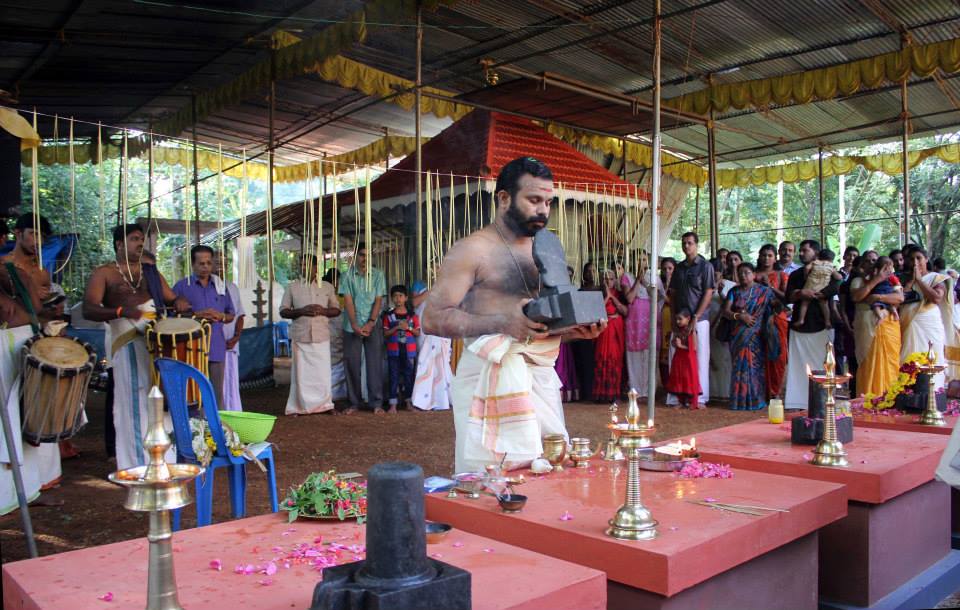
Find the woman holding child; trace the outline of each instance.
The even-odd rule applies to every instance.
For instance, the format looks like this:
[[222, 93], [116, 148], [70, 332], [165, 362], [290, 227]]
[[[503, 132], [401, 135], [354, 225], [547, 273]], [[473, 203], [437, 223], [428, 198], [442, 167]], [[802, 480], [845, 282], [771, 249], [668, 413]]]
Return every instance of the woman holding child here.
[[854, 330], [856, 357], [858, 364], [856, 383], [857, 392], [862, 395], [878, 396], [884, 394], [897, 377], [899, 369], [901, 340], [900, 323], [895, 309], [903, 300], [903, 293], [897, 282], [892, 261], [887, 257], [878, 257], [874, 263], [872, 258], [865, 255], [861, 260], [859, 275], [850, 282], [850, 299], [855, 303]]

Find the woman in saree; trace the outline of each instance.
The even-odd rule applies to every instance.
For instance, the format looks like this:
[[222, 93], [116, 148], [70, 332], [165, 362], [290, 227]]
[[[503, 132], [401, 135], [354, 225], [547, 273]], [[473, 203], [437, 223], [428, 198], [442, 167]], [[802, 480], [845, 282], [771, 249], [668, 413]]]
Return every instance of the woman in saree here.
[[775, 299], [772, 308], [770, 321], [777, 331], [776, 340], [779, 344], [778, 354], [777, 358], [768, 358], [765, 367], [765, 374], [768, 399], [781, 395], [786, 372], [788, 347], [789, 312], [785, 304], [785, 293], [789, 275], [780, 269], [777, 248], [772, 244], [765, 244], [760, 249], [755, 274], [755, 282], [772, 289]]
[[857, 361], [856, 378], [856, 391], [858, 395], [882, 396], [898, 376], [901, 346], [901, 332], [900, 323], [895, 316], [887, 316], [881, 321], [871, 310], [875, 302], [896, 307], [905, 300], [902, 292], [894, 292], [887, 294], [870, 294], [876, 285], [888, 279], [891, 273], [889, 268], [878, 268], [873, 258], [865, 255], [861, 259], [859, 268], [852, 275], [849, 287], [849, 298], [855, 305], [853, 324], [855, 356]]
[[608, 319], [607, 328], [596, 338], [593, 390], [594, 401], [603, 402], [615, 401], [622, 396], [624, 387], [625, 341], [624, 318], [628, 311], [622, 294], [617, 287], [617, 276], [611, 268], [603, 271], [603, 287], [605, 299], [605, 309]]
[[724, 318], [733, 321], [733, 333], [729, 344], [732, 363], [729, 407], [734, 410], [758, 410], [767, 406], [766, 371], [766, 362], [769, 358], [778, 356], [779, 341], [769, 341], [766, 332], [776, 296], [769, 287], [756, 283], [753, 264], [743, 262], [738, 269], [739, 284], [730, 291], [721, 313]]
[[638, 273], [636, 278], [625, 272], [621, 275], [620, 283], [628, 308], [625, 325], [627, 378], [629, 387], [636, 390], [641, 398], [645, 398], [649, 393], [649, 368], [648, 359], [650, 342], [650, 316], [659, 314], [665, 292], [662, 285], [657, 284], [658, 298], [657, 312], [651, 313], [650, 291], [653, 287], [652, 281], [657, 278], [649, 273], [647, 260], [645, 253], [641, 253]]
[[[669, 374], [669, 349], [672, 313], [669, 297], [669, 291], [664, 296], [661, 316], [658, 321], [659, 353], [658, 365], [661, 383], [665, 384]], [[668, 288], [677, 262], [671, 257], [665, 257], [660, 260], [660, 285]]]
[[928, 256], [924, 249], [915, 246], [909, 253], [909, 260], [905, 262], [907, 271], [904, 289], [905, 299], [900, 308], [902, 343], [900, 355], [901, 361], [916, 352], [927, 352], [931, 343], [938, 362], [948, 366], [946, 373], [942, 372], [934, 377], [934, 386], [938, 389], [944, 386], [946, 377], [955, 378], [960, 374], [960, 339], [953, 320], [953, 290], [952, 279], [947, 275], [928, 270]]
[[723, 305], [729, 293], [738, 283], [737, 269], [743, 260], [741, 254], [734, 250], [728, 252], [724, 258], [723, 276], [718, 276], [716, 289], [710, 306], [707, 311], [710, 321], [710, 357], [709, 380], [710, 398], [717, 400], [728, 400], [730, 392], [731, 363], [728, 357], [729, 349], [727, 342], [719, 340], [716, 332]]

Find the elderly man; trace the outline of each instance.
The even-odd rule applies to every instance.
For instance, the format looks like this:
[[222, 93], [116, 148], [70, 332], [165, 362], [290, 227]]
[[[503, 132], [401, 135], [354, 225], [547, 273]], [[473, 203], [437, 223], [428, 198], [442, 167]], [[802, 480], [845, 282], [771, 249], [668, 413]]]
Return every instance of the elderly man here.
[[290, 330], [292, 345], [292, 363], [289, 395], [284, 414], [293, 415], [329, 412], [335, 413], [332, 395], [331, 378], [330, 319], [340, 315], [339, 303], [334, 287], [326, 281], [317, 281], [318, 270], [316, 256], [303, 257], [302, 279], [290, 282], [283, 296], [280, 307], [280, 316], [293, 320]]
[[552, 174], [546, 165], [528, 156], [506, 163], [496, 181], [497, 216], [493, 223], [458, 241], [447, 254], [425, 306], [423, 325], [426, 334], [465, 339], [466, 346], [451, 387], [456, 435], [455, 472], [483, 470], [484, 465], [506, 459], [507, 467], [521, 467], [542, 454], [541, 436], [546, 433], [567, 434], [564, 421], [559, 380], [554, 369], [561, 339], [595, 338], [605, 326], [577, 327], [561, 336], [550, 336], [545, 326], [524, 316], [523, 305], [538, 295], [540, 279], [532, 254], [533, 235], [546, 226], [554, 196]]
[[95, 269], [88, 283], [84, 297], [83, 314], [85, 319], [106, 322], [105, 344], [106, 356], [113, 366], [114, 396], [113, 409], [116, 428], [116, 453], [118, 468], [123, 469], [146, 464], [150, 458], [143, 449], [142, 441], [149, 423], [147, 395], [151, 384], [152, 361], [142, 334], [143, 326], [140, 322], [144, 314], [163, 308], [165, 304], [173, 304], [178, 312], [189, 311], [190, 304], [173, 292], [155, 266], [141, 262], [145, 232], [137, 223], [117, 226], [113, 232], [113, 242], [116, 255], [115, 260]]
[[224, 377], [226, 354], [226, 339], [224, 333], [224, 324], [232, 322], [235, 317], [235, 310], [232, 300], [223, 283], [212, 279], [214, 250], [206, 245], [196, 245], [191, 248], [191, 260], [193, 273], [190, 277], [182, 279], [174, 286], [174, 292], [188, 301], [195, 317], [209, 321], [211, 326], [208, 366], [209, 377], [214, 390], [219, 408], [224, 408]]
[[[710, 321], [706, 315], [716, 286], [714, 267], [698, 253], [699, 236], [693, 232], [687, 232], [680, 238], [685, 259], [676, 264], [668, 289], [672, 314], [685, 310], [691, 312], [691, 322], [696, 328], [698, 370], [701, 393], [706, 403], [710, 397], [709, 373], [710, 369]], [[668, 394], [667, 405], [677, 405], [678, 401], [676, 395]], [[671, 345], [670, 354], [671, 363], [674, 349]]]
[[791, 327], [789, 336], [788, 361], [784, 407], [789, 410], [807, 409], [808, 403], [808, 383], [807, 370], [821, 368], [826, 356], [826, 344], [833, 338], [822, 312], [826, 309], [816, 305], [816, 301], [825, 302], [836, 296], [840, 281], [832, 278], [826, 288], [819, 292], [813, 292], [804, 288], [808, 272], [805, 265], [815, 260], [821, 249], [819, 242], [812, 240], [803, 240], [800, 245], [799, 253], [803, 266], [790, 274], [785, 294], [787, 302], [795, 304], [803, 301], [814, 302], [808, 308], [802, 324]]
[[789, 276], [792, 272], [800, 268], [803, 265], [794, 262], [795, 250], [795, 244], [790, 241], [784, 241], [779, 244], [778, 253], [781, 270]]
[[362, 404], [361, 363], [365, 365], [368, 405], [376, 414], [383, 414], [383, 373], [385, 345], [380, 317], [386, 292], [385, 277], [380, 269], [370, 268], [368, 282], [367, 271], [368, 262], [366, 246], [359, 244], [353, 266], [340, 276], [339, 294], [344, 297], [344, 307], [347, 314], [344, 318], [344, 357], [350, 406], [343, 413], [355, 413]]

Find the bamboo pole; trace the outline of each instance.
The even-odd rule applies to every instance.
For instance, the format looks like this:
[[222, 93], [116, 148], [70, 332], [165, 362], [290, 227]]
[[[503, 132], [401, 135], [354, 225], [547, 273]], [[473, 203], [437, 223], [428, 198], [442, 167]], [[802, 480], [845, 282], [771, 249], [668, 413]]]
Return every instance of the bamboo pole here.
[[199, 197], [199, 175], [197, 133], [197, 106], [196, 93], [191, 93], [192, 125], [192, 145], [193, 167], [194, 205], [194, 214], [196, 237], [195, 235], [196, 244], [200, 245], [201, 235], [200, 221], [201, 219]]
[[416, 169], [415, 173], [416, 185], [416, 239], [417, 267], [415, 276], [424, 272], [423, 243], [423, 225], [422, 216], [423, 212], [422, 173], [422, 119], [421, 115], [422, 91], [422, 52], [423, 34], [422, 7], [418, 0], [416, 19], [416, 52], [415, 122]]
[[276, 49], [271, 47], [270, 64], [270, 83], [268, 117], [268, 184], [266, 226], [267, 239], [268, 277], [268, 321], [272, 326], [274, 322], [273, 304], [274, 300], [274, 263], [273, 222], [274, 194], [274, 163], [275, 127], [274, 123], [276, 100]]
[[711, 254], [715, 256], [719, 248], [719, 220], [717, 196], [717, 178], [716, 155], [715, 130], [713, 116], [713, 112], [711, 109], [710, 114], [710, 119], [707, 125], [708, 165], [709, 204], [710, 208], [710, 234]]
[[826, 248], [826, 233], [824, 213], [824, 192], [823, 169], [823, 148], [818, 146], [818, 191], [819, 213], [819, 241], [822, 248]]
[[[656, 259], [659, 248], [658, 240], [661, 170], [661, 120], [660, 116], [661, 94], [661, 40], [662, 36], [661, 7], [661, 0], [654, 0], [654, 11], [653, 94], [653, 133], [652, 148], [653, 164], [651, 182], [652, 186], [650, 216], [650, 269], [656, 269]], [[657, 364], [657, 350], [658, 342], [654, 340], [657, 336], [657, 308], [658, 294], [655, 289], [650, 291], [650, 315], [648, 351], [648, 384], [647, 395], [648, 419], [654, 420], [656, 392]], [[636, 281], [642, 281], [645, 279], [637, 276]], [[716, 171], [711, 171], [712, 179]]]
[[901, 84], [902, 131], [901, 138], [902, 162], [903, 188], [902, 196], [903, 206], [903, 220], [900, 239], [901, 246], [905, 245], [909, 242], [910, 228], [910, 209], [911, 197], [909, 183], [909, 168], [908, 151], [909, 129], [909, 116], [907, 92], [907, 81], [906, 77]]

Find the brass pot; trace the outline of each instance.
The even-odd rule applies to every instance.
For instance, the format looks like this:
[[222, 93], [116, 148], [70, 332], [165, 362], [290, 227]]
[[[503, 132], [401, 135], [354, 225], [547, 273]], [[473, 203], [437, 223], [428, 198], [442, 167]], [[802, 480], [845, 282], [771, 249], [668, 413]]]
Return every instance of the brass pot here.
[[542, 437], [543, 453], [544, 458], [553, 466], [555, 471], [559, 472], [563, 470], [563, 464], [567, 455], [567, 447], [566, 440], [562, 434], [549, 434]]
[[594, 455], [590, 447], [590, 439], [586, 438], [571, 438], [571, 443], [572, 447], [569, 456], [577, 468], [587, 468], [589, 465], [589, 461]]

